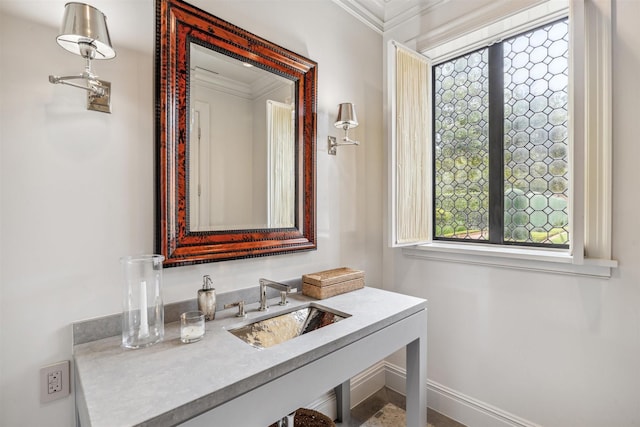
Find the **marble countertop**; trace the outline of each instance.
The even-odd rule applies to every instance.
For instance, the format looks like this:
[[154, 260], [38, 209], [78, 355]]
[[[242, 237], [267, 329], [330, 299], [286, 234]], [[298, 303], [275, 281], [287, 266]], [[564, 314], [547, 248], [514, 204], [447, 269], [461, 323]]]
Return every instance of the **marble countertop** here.
[[[426, 308], [426, 300], [372, 288], [366, 288], [318, 301], [299, 294], [289, 296], [290, 304], [286, 306], [272, 305], [267, 313], [257, 311], [258, 303], [246, 306], [247, 317], [243, 319], [235, 317], [238, 308], [217, 311], [215, 320], [206, 323], [206, 333], [202, 341], [184, 345], [179, 338], [179, 324], [175, 322], [166, 324], [164, 341], [147, 348], [135, 350], [122, 349], [120, 335], [74, 346], [77, 409], [82, 425], [101, 426], [176, 425], [309, 363], [417, 312]], [[346, 319], [266, 349], [255, 349], [226, 330], [302, 306], [309, 303], [352, 315]], [[276, 304], [277, 300], [271, 299], [269, 304]]]

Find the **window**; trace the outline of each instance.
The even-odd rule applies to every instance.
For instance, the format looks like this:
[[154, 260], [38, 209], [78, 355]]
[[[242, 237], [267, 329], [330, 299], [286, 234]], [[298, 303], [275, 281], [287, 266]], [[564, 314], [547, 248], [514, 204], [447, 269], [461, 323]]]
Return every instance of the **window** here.
[[565, 2], [546, 2], [467, 32], [466, 19], [476, 25], [473, 17], [464, 17], [411, 40], [413, 49], [389, 40], [387, 77], [389, 202], [389, 245], [402, 248], [404, 256], [523, 269], [602, 277], [609, 277], [617, 262], [611, 259], [611, 26], [612, 6], [609, 0], [596, 3], [579, 1]]
[[433, 240], [440, 240], [568, 248], [569, 236], [568, 98], [568, 24], [566, 18], [433, 66], [433, 223]]

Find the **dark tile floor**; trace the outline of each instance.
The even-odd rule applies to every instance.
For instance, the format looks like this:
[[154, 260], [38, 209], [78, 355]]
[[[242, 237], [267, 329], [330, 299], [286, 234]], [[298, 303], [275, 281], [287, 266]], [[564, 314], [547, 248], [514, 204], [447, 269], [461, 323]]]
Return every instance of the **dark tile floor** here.
[[[388, 403], [392, 403], [401, 408], [405, 409], [405, 396], [385, 387], [380, 390], [359, 405], [352, 409], [351, 414], [352, 419], [349, 427], [358, 427], [368, 419], [375, 414]], [[464, 425], [428, 408], [427, 417], [429, 426], [438, 427], [465, 427]]]

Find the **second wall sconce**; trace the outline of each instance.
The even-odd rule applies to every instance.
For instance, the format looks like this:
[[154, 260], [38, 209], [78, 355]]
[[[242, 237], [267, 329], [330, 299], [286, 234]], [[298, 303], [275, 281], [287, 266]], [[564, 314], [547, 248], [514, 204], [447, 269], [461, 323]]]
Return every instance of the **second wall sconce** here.
[[330, 136], [328, 138], [329, 143], [328, 150], [328, 154], [333, 155], [337, 155], [337, 146], [348, 145], [359, 145], [359, 141], [351, 140], [348, 136], [348, 130], [357, 127], [358, 125], [354, 104], [350, 103], [341, 103], [339, 106], [338, 116], [337, 121], [333, 124], [337, 128], [342, 128], [344, 131], [344, 136], [340, 142], [337, 142], [336, 137]]
[[[83, 3], [71, 2], [66, 4], [60, 34], [57, 38], [57, 43], [69, 52], [82, 56], [85, 60], [85, 69], [80, 75], [60, 76], [49, 75], [49, 82], [56, 84], [64, 84], [83, 89], [87, 91], [87, 109], [102, 112], [110, 113], [110, 98], [111, 86], [110, 82], [101, 80], [91, 71], [91, 61], [95, 59], [111, 59], [115, 57], [116, 53], [111, 44], [105, 16], [100, 10]], [[70, 80], [86, 80], [86, 85], [76, 83]]]

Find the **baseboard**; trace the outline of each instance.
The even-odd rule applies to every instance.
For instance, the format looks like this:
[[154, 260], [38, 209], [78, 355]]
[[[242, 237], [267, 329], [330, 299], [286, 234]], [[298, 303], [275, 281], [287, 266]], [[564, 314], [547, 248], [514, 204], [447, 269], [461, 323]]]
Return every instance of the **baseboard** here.
[[362, 372], [355, 377], [351, 379], [351, 405], [353, 408], [381, 389], [386, 386], [386, 379], [385, 370], [386, 362], [382, 361]]
[[541, 427], [539, 425], [527, 420], [451, 389], [433, 381], [428, 381], [428, 389], [427, 398], [429, 407], [456, 420], [468, 426], [489, 427], [497, 426], [514, 427]]
[[[427, 397], [428, 407], [449, 417], [467, 426], [482, 427], [540, 427], [539, 425], [497, 408], [433, 381], [427, 379]], [[386, 387], [405, 395], [406, 385], [406, 372], [403, 368], [385, 361], [384, 366], [386, 383]]]
[[[354, 407], [372, 395], [385, 386], [385, 361], [381, 361], [362, 372], [351, 379], [351, 407]], [[334, 392], [330, 391], [309, 403], [306, 407], [322, 413], [333, 419], [337, 418], [337, 402]]]
[[[429, 407], [467, 426], [482, 427], [540, 427], [539, 425], [497, 408], [433, 381], [427, 380], [427, 398]], [[385, 386], [404, 395], [406, 390], [406, 373], [405, 369], [386, 361], [382, 361], [359, 374], [351, 380], [351, 406], [354, 407]], [[337, 405], [335, 395], [332, 391], [320, 397], [305, 407], [316, 410], [334, 419], [337, 414]]]
[[337, 417], [337, 403], [335, 395], [333, 392], [329, 392], [324, 395], [318, 398], [304, 407], [315, 410], [335, 420]]

